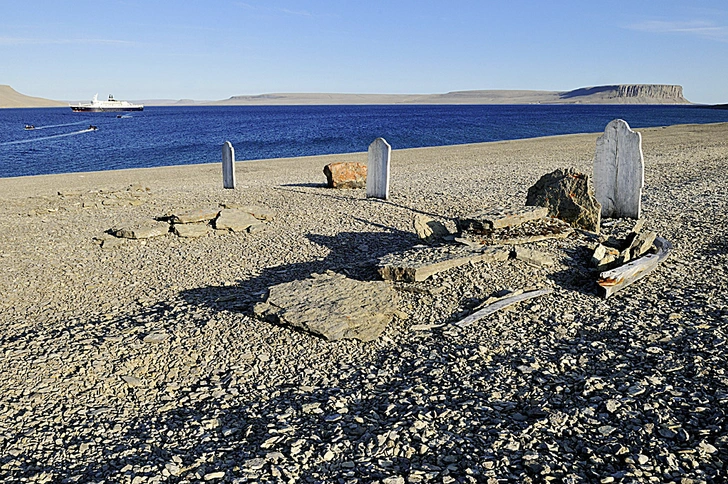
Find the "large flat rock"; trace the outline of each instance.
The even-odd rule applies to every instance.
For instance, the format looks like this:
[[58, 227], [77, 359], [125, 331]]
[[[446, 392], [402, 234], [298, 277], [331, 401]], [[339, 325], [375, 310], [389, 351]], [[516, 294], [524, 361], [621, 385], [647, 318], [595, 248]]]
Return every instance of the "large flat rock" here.
[[350, 279], [340, 274], [329, 272], [321, 275], [315, 274], [308, 279], [289, 282], [271, 287], [267, 301], [256, 305], [255, 312], [258, 317], [275, 322], [292, 326], [323, 337], [328, 340], [355, 339], [363, 341], [372, 341], [380, 335], [391, 320], [397, 310], [395, 306], [396, 294], [390, 284], [380, 281], [366, 282]]
[[183, 224], [203, 222], [208, 222], [216, 218], [220, 212], [220, 209], [216, 208], [209, 208], [205, 209], [200, 209], [192, 210], [177, 214], [172, 215], [170, 221], [175, 224]]
[[259, 223], [258, 219], [247, 211], [239, 209], [223, 209], [214, 222], [216, 230], [229, 230], [235, 232], [240, 232], [244, 231], [250, 227]]
[[387, 255], [380, 259], [378, 272], [386, 280], [410, 282], [416, 282], [423, 281], [435, 274], [470, 263], [504, 261], [509, 257], [509, 250], [501, 247], [491, 247], [474, 249], [469, 247], [452, 246], [444, 247], [418, 247], [405, 251]]
[[162, 222], [149, 221], [149, 222], [113, 229], [112, 231], [116, 237], [132, 239], [146, 239], [165, 235], [169, 232], [170, 228], [168, 223]]
[[484, 233], [500, 228], [517, 226], [529, 221], [546, 217], [548, 213], [547, 207], [527, 206], [519, 207], [493, 207], [470, 214], [457, 220], [457, 224], [460, 229], [477, 233]]

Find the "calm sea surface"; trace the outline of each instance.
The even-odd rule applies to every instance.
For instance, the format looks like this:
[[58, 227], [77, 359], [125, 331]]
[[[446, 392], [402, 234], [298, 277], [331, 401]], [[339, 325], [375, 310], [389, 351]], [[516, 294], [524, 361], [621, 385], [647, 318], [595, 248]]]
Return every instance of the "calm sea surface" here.
[[[75, 113], [68, 108], [26, 109], [0, 109], [0, 177], [220, 162], [222, 142], [229, 141], [234, 145], [237, 160], [263, 159], [366, 151], [369, 144], [377, 137], [383, 137], [396, 149], [517, 139], [552, 135], [603, 131], [608, 121], [620, 117], [636, 128], [691, 123], [728, 122], [728, 111], [692, 106], [567, 105], [396, 105], [378, 106], [146, 107], [142, 113]], [[36, 126], [35, 130], [24, 130], [26, 124]], [[88, 130], [90, 125], [98, 126], [97, 130]]]

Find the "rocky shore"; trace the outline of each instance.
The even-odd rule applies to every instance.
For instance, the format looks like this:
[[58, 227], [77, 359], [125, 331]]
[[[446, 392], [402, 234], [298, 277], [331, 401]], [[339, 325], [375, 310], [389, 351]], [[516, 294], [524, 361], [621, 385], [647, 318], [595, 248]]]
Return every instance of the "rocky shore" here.
[[[545, 173], [570, 166], [590, 175], [598, 133], [472, 145], [393, 151], [390, 201], [366, 200], [364, 190], [327, 190], [322, 168], [333, 161], [366, 161], [366, 153], [237, 163], [237, 190], [223, 190], [220, 164], [0, 179], [0, 479], [4, 482], [152, 483], [157, 482], [336, 482], [347, 483], [646, 482], [707, 483], [728, 481], [728, 361], [725, 354], [728, 315], [728, 124], [641, 129], [645, 162], [644, 225], [675, 245], [668, 259], [654, 273], [607, 300], [597, 296], [596, 274], [588, 265], [596, 236], [580, 229], [565, 237], [525, 245], [551, 257], [552, 265], [518, 259], [464, 264], [419, 282], [390, 282], [397, 316], [374, 342], [330, 341], [255, 317], [254, 307], [265, 299], [270, 287], [330, 272], [356, 280], [379, 281], [378, 259], [420, 243], [412, 226], [415, 215], [428, 215], [454, 231], [454, 219], [491, 206], [524, 205], [528, 188]], [[189, 211], [245, 206], [261, 207], [272, 216], [253, 231], [207, 230], [200, 237], [162, 236], [103, 245], [111, 230]], [[484, 301], [505, 291], [539, 287], [554, 291], [462, 327], [455, 325]], [[604, 236], [624, 234], [634, 221], [602, 220]]]

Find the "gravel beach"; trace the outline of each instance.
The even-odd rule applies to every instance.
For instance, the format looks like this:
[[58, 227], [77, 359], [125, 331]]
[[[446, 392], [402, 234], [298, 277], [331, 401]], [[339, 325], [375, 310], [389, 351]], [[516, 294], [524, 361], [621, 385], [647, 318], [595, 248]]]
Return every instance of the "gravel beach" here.
[[[728, 361], [725, 356], [728, 309], [728, 123], [641, 129], [646, 170], [642, 204], [646, 227], [675, 245], [669, 257], [653, 274], [606, 300], [597, 295], [596, 274], [588, 265], [595, 236], [579, 231], [566, 238], [527, 245], [552, 256], [554, 266], [536, 266], [520, 260], [465, 265], [416, 283], [394, 283], [398, 313], [380, 338], [370, 343], [349, 340], [334, 342], [254, 318], [253, 309], [271, 286], [331, 271], [361, 280], [375, 280], [377, 259], [420, 243], [411, 227], [415, 214], [427, 214], [455, 231], [454, 218], [494, 205], [524, 205], [528, 188], [547, 172], [571, 166], [591, 176], [597, 133], [457, 146], [393, 151], [390, 201], [366, 200], [364, 190], [325, 189], [324, 165], [336, 161], [366, 161], [366, 153], [245, 162], [236, 164], [238, 189], [223, 190], [220, 164], [0, 179], [0, 482], [79, 482], [83, 483], [226, 482], [354, 483], [641, 482], [711, 483], [728, 482]], [[110, 229], [222, 204], [262, 207], [275, 215], [262, 229], [243, 233], [212, 230], [198, 239], [170, 234], [143, 240], [122, 239], [99, 246]], [[553, 293], [512, 307], [462, 329], [453, 324], [499, 291], [551, 287]], [[603, 220], [604, 235], [630, 229], [633, 220]]]

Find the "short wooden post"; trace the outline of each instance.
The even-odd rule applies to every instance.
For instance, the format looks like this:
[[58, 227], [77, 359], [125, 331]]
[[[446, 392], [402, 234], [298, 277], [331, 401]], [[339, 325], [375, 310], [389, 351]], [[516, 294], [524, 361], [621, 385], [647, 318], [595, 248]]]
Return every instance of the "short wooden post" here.
[[235, 160], [234, 149], [232, 145], [228, 140], [222, 145], [223, 171], [223, 186], [227, 189], [235, 189]]
[[366, 197], [377, 198], [387, 200], [389, 196], [390, 162], [391, 156], [391, 146], [382, 138], [376, 138], [370, 145], [368, 149], [367, 179], [366, 190]]

